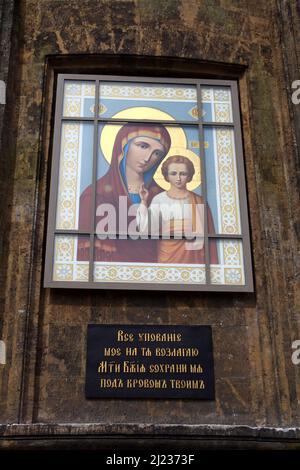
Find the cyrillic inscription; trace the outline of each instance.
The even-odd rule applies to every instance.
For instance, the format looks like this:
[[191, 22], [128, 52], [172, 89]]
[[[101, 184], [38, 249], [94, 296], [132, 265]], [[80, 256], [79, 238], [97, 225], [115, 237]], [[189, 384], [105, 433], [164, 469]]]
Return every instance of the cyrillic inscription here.
[[86, 379], [86, 398], [102, 397], [145, 398], [181, 398], [214, 399], [214, 379], [212, 349], [212, 337], [211, 326], [165, 326], [147, 325], [143, 326], [89, 325], [88, 330], [87, 374]]

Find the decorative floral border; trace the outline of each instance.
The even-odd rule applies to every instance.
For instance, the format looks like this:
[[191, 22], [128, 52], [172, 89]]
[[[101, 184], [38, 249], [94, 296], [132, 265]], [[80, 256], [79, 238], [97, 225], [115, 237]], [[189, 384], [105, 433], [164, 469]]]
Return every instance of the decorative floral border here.
[[244, 285], [245, 281], [243, 261], [243, 253], [242, 242], [239, 240], [218, 240], [218, 244], [221, 248], [219, 252], [221, 256], [220, 263], [219, 265], [211, 265], [210, 271], [211, 279], [211, 284], [239, 285]]
[[77, 212], [78, 214], [79, 193], [80, 167], [81, 143], [80, 133], [82, 124], [74, 123], [65, 123], [62, 127], [61, 146], [59, 172], [58, 197], [57, 201], [56, 224], [56, 229], [77, 229], [78, 227]]
[[172, 85], [159, 85], [137, 84], [131, 83], [123, 84], [111, 83], [109, 84], [105, 83], [100, 84], [100, 98], [111, 99], [126, 99], [154, 101], [174, 101], [197, 102], [197, 91], [196, 86]]
[[77, 236], [56, 235], [55, 240], [54, 255], [53, 278], [54, 281], [78, 281], [87, 282], [89, 279], [89, 262], [81, 261], [77, 261]]
[[[130, 282], [141, 283], [156, 283], [205, 284], [205, 266], [177, 265], [164, 265], [123, 263], [122, 265], [115, 263], [95, 262], [94, 267], [94, 282], [115, 282], [126, 283]], [[85, 262], [77, 261], [77, 236], [73, 236], [57, 235], [55, 240], [53, 281], [78, 281], [87, 282], [89, 277], [89, 263]], [[242, 245], [241, 241], [231, 240], [219, 240], [218, 243], [222, 246], [221, 253], [221, 265], [211, 265], [211, 282], [215, 284], [238, 285], [243, 285], [245, 281], [244, 277], [243, 262]]]
[[217, 191], [220, 206], [219, 215], [219, 219], [221, 222], [220, 233], [233, 235], [236, 234], [241, 234], [240, 216], [239, 209], [239, 201], [237, 179], [236, 162], [234, 144], [234, 134], [232, 129], [214, 129], [216, 160], [216, 181], [218, 186]]
[[205, 284], [205, 266], [203, 265], [192, 266], [180, 265], [171, 265], [167, 266], [159, 265], [155, 265], [135, 264], [125, 263], [121, 266], [115, 263], [106, 263], [96, 262], [94, 268], [94, 282], [117, 282], [154, 283], [160, 283], [167, 284], [171, 283], [190, 284]]
[[84, 102], [85, 98], [95, 99], [95, 84], [92, 82], [88, 82], [66, 81], [64, 89], [63, 116], [68, 117], [84, 117]]
[[[217, 122], [232, 122], [233, 118], [232, 107], [231, 93], [229, 87], [218, 87], [202, 87], [201, 91], [202, 101], [203, 103], [207, 103], [211, 105], [212, 121]], [[204, 123], [206, 118], [204, 113]]]

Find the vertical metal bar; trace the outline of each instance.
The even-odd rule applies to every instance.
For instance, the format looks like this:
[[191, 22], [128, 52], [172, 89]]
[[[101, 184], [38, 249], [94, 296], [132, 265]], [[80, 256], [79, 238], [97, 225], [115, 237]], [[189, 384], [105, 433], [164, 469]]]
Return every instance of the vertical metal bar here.
[[247, 200], [246, 181], [245, 168], [243, 154], [243, 149], [239, 103], [238, 90], [237, 83], [235, 82], [231, 84], [232, 107], [233, 115], [233, 121], [235, 125], [234, 132], [234, 137], [236, 161], [238, 185], [239, 202], [241, 222], [241, 228], [243, 251], [243, 255], [245, 278], [245, 286], [249, 289], [253, 291], [253, 284], [252, 265], [251, 252], [248, 208]]
[[64, 78], [60, 75], [58, 75], [57, 82], [57, 91], [56, 100], [55, 117], [54, 140], [52, 155], [51, 181], [48, 214], [47, 243], [44, 283], [52, 282], [53, 278], [53, 269], [55, 252], [54, 251], [56, 220], [57, 205], [58, 195], [59, 173], [60, 160], [61, 146], [62, 124], [61, 120], [63, 111], [64, 83]]
[[201, 87], [199, 83], [197, 85], [197, 101], [199, 120], [198, 128], [199, 136], [199, 142], [200, 156], [201, 168], [202, 190], [202, 196], [204, 200], [204, 239], [205, 261], [205, 265], [206, 285], [211, 285], [210, 276], [210, 256], [208, 232], [208, 213], [207, 198], [206, 175], [205, 157], [204, 142], [204, 135], [202, 113], [202, 106]]
[[93, 153], [93, 159], [92, 182], [92, 196], [91, 219], [90, 231], [89, 268], [89, 283], [93, 283], [94, 252], [95, 235], [94, 237], [96, 215], [95, 213], [96, 209], [96, 195], [97, 173], [97, 159], [98, 137], [98, 125], [99, 103], [99, 80], [95, 80], [95, 96], [94, 119], [94, 130]]

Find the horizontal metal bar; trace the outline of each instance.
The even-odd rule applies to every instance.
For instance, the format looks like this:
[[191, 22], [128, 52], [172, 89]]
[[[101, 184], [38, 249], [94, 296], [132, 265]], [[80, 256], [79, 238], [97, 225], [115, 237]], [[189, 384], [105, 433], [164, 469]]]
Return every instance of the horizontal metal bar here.
[[66, 81], [96, 81], [98, 78], [100, 81], [100, 87], [102, 81], [106, 82], [135, 83], [160, 84], [158, 83], [167, 84], [175, 84], [179, 85], [182, 84], [196, 86], [198, 79], [192, 78], [175, 78], [157, 77], [123, 76], [108, 75], [70, 74], [58, 74]]
[[[90, 232], [82, 230], [72, 230], [56, 229], [54, 232], [55, 235], [83, 235], [90, 236], [91, 233], [95, 235], [95, 237], [99, 235], [99, 236], [114, 237], [117, 239], [123, 237], [127, 237], [127, 239], [131, 239], [131, 235], [127, 232], [111, 233], [104, 232], [100, 233], [95, 231], [93, 232]], [[208, 238], [215, 239], [228, 239], [232, 240], [236, 239], [238, 240], [243, 239], [243, 235], [239, 234], [208, 234]], [[145, 238], [146, 235], [138, 234], [136, 236], [140, 239], [146, 239], [144, 240], [151, 239], [169, 239], [164, 237], [160, 234], [156, 235], [152, 237], [150, 236]], [[191, 240], [204, 238], [200, 236], [195, 236], [191, 237], [183, 235], [180, 239], [184, 239]], [[170, 239], [176, 239], [174, 235], [170, 235]], [[133, 241], [136, 240], [132, 238]], [[134, 236], [136, 235], [132, 234]]]
[[[198, 120], [191, 121], [179, 120], [164, 120], [142, 119], [134, 119], [132, 118], [128, 119], [124, 119], [108, 117], [109, 118], [96, 118], [99, 123], [103, 123], [115, 125], [119, 124], [134, 123], [142, 124], [147, 123], [152, 124], [175, 125], [189, 125], [196, 126], [199, 124]], [[60, 119], [65, 122], [67, 121], [78, 122], [83, 121], [94, 122], [94, 117], [84, 117], [64, 116]]]
[[243, 235], [241, 234], [209, 234], [208, 237], [211, 238], [229, 239], [243, 239]]
[[77, 122], [84, 121], [93, 123], [94, 122], [94, 118], [92, 117], [83, 117], [77, 116], [79, 117], [69, 116], [62, 116], [60, 120], [65, 122], [68, 121]]
[[66, 235], [85, 235], [90, 236], [91, 233], [87, 231], [83, 230], [71, 229], [65, 230], [67, 229], [55, 229], [54, 234], [57, 235], [61, 234]]
[[145, 124], [143, 123], [170, 125], [197, 125], [199, 124], [198, 120], [191, 121], [181, 120], [168, 120], [140, 119], [132, 119], [134, 118], [127, 119], [105, 118], [98, 118], [98, 122], [103, 122], [116, 124], [117, 123], [132, 123]]
[[160, 83], [165, 84], [182, 84], [187, 85], [189, 84], [196, 87], [199, 82], [202, 87], [207, 85], [212, 86], [226, 86], [230, 87], [234, 83], [236, 83], [236, 80], [218, 80], [202, 78], [177, 78], [155, 77], [126, 76], [112, 75], [105, 75], [101, 74], [97, 75], [93, 74], [60, 74], [58, 75], [67, 81], [96, 81], [98, 78], [100, 81], [110, 81], [130, 83], [135, 82], [139, 83], [158, 84]]
[[103, 289], [124, 290], [128, 290], [128, 288], [136, 290], [143, 290], [150, 291], [148, 290], [179, 291], [202, 291], [225, 292], [231, 293], [244, 292], [253, 292], [253, 287], [246, 284], [242, 285], [210, 284], [184, 284], [176, 283], [172, 284], [162, 283], [151, 283], [123, 282], [107, 282], [95, 281], [91, 282], [69, 281], [44, 281], [44, 287], [48, 288], [71, 289], [75, 288], [80, 289]]
[[234, 122], [216, 122], [212, 121], [206, 122], [202, 121], [203, 127], [234, 127]]
[[[201, 121], [197, 120], [192, 121], [180, 120], [164, 120], [142, 119], [132, 119], [134, 118], [126, 119], [122, 119], [109, 117], [107, 118], [97, 118], [97, 121], [100, 123], [115, 125], [131, 123], [143, 124], [145, 123], [154, 124], [159, 124], [173, 126], [179, 125], [194, 126], [198, 126]], [[94, 117], [80, 117], [68, 116], [64, 116], [60, 119], [64, 122], [70, 121], [80, 123], [81, 121], [86, 122], [94, 122]], [[218, 122], [210, 121], [208, 122], [202, 122], [203, 127], [234, 127], [234, 122]]]

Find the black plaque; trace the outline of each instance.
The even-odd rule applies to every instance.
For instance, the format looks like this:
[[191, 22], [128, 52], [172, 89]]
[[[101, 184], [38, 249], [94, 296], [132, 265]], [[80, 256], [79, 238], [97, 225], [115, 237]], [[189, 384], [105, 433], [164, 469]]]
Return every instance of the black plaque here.
[[87, 352], [86, 398], [186, 398], [214, 400], [214, 378], [212, 344], [212, 332], [210, 326], [167, 326], [145, 325], [132, 326], [124, 325], [88, 325]]

